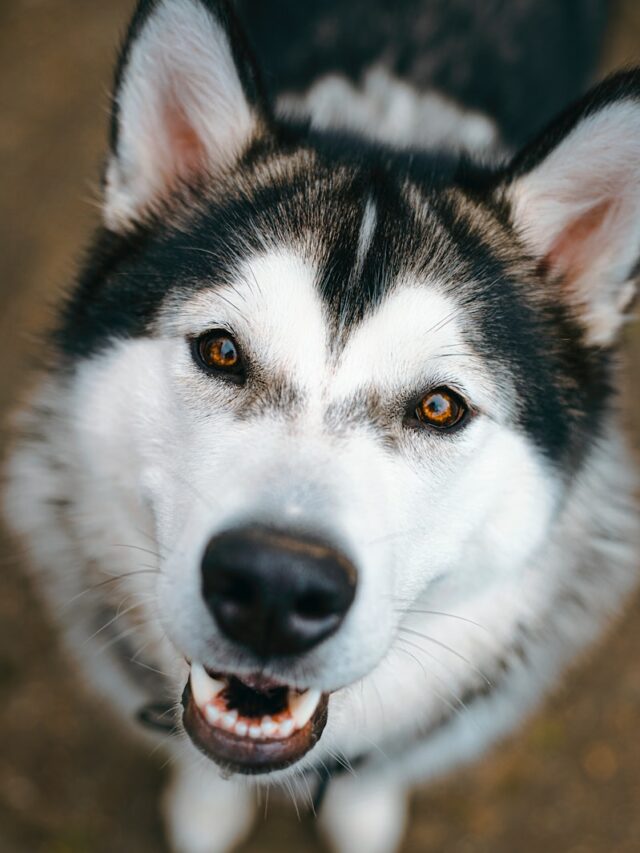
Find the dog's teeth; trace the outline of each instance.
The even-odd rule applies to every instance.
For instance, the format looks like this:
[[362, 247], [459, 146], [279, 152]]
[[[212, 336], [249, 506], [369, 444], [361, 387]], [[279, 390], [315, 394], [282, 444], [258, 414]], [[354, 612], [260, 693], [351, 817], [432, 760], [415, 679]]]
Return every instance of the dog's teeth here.
[[278, 730], [278, 726], [270, 717], [266, 716], [262, 718], [261, 725], [262, 733], [267, 737], [272, 737]]
[[233, 729], [235, 726], [238, 719], [238, 711], [234, 709], [231, 711], [224, 714], [221, 721], [224, 726], [229, 729]]
[[290, 718], [280, 723], [279, 728], [279, 736], [282, 738], [287, 738], [293, 733], [295, 726], [294, 720]]
[[225, 709], [226, 703], [223, 698], [216, 700], [219, 694], [227, 688], [227, 682], [211, 678], [202, 665], [194, 663], [191, 668], [190, 681], [193, 699], [211, 726], [227, 730], [241, 737], [249, 737], [253, 739], [282, 739], [290, 737], [294, 731], [304, 728], [308, 723], [317, 707], [322, 693], [314, 688], [300, 694], [289, 692], [288, 712], [280, 722], [276, 722], [270, 715], [265, 715], [260, 720], [243, 718], [237, 709]]
[[190, 681], [192, 693], [196, 703], [199, 707], [203, 708], [213, 701], [218, 694], [225, 688], [225, 683], [212, 678], [207, 673], [203, 666], [199, 664], [193, 663], [191, 667]]
[[316, 689], [309, 689], [305, 693], [292, 697], [289, 701], [289, 710], [297, 728], [303, 728], [310, 720], [317, 707], [321, 697], [321, 691]]
[[210, 724], [215, 725], [220, 719], [222, 715], [222, 711], [217, 707], [212, 704], [205, 707], [205, 713], [207, 720]]

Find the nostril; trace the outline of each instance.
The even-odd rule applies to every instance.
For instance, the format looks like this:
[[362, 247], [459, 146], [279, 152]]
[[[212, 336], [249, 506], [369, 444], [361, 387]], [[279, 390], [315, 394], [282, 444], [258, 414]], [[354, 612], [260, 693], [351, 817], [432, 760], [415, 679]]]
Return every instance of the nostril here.
[[253, 604], [256, 596], [255, 586], [248, 580], [241, 576], [226, 576], [216, 586], [215, 594], [218, 598], [239, 606], [249, 606]]
[[297, 616], [308, 619], [322, 619], [328, 616], [335, 615], [337, 611], [341, 609], [333, 594], [317, 593], [307, 593], [297, 598], [293, 608]]

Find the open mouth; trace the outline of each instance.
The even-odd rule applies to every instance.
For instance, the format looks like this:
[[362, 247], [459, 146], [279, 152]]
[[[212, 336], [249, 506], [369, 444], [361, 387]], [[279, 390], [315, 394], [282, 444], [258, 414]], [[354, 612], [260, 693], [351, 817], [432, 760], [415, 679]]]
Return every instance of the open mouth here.
[[258, 677], [241, 679], [235, 676], [209, 673], [202, 665], [193, 662], [189, 679], [183, 695], [183, 725], [195, 745], [210, 758], [227, 769], [246, 774], [260, 774], [287, 767], [296, 762], [317, 743], [326, 725], [328, 704], [328, 696], [315, 689], [302, 691]]

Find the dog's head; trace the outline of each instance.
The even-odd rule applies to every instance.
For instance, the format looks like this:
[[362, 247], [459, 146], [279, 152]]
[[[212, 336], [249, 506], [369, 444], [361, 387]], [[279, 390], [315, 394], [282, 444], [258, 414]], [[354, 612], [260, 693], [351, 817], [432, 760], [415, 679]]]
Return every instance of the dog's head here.
[[[185, 724], [194, 741], [217, 761], [244, 772], [268, 771], [295, 763], [316, 743], [327, 719], [327, 696], [366, 679], [388, 663], [407, 611], [458, 607], [513, 583], [550, 538], [559, 504], [599, 430], [609, 402], [609, 355], [629, 300], [640, 235], [640, 78], [628, 74], [604, 84], [505, 167], [492, 171], [450, 162], [433, 152], [398, 153], [327, 137], [274, 119], [228, 6], [209, 0], [160, 0], [140, 4], [119, 66], [104, 202], [105, 227], [83, 280], [66, 308], [62, 350], [80, 360], [78, 394], [93, 441], [92, 486], [112, 502], [112, 482], [118, 481], [121, 522], [149, 513], [162, 559], [148, 618], [161, 624], [178, 659], [191, 662], [191, 685], [185, 695]], [[339, 714], [333, 728], [358, 726]]]

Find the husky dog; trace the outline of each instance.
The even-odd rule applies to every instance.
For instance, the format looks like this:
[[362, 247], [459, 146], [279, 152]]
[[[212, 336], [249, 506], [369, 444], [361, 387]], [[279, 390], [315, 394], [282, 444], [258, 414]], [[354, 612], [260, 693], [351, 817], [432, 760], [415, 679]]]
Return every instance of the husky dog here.
[[[401, 840], [407, 788], [477, 757], [530, 713], [569, 661], [597, 635], [634, 585], [639, 564], [632, 467], [618, 424], [615, 347], [632, 297], [640, 252], [640, 72], [623, 73], [604, 82], [546, 127], [550, 112], [578, 94], [594, 61], [603, 13], [599, 2], [416, 2], [240, 2], [232, 7], [222, 0], [141, 0], [117, 68], [101, 230], [54, 333], [42, 343], [47, 373], [20, 419], [6, 503], [10, 522], [27, 541], [44, 590], [88, 679], [132, 722], [139, 715], [176, 726], [176, 736], [163, 738], [175, 766], [164, 809], [172, 845], [183, 853], [218, 853], [234, 846], [249, 829], [256, 788], [274, 783], [303, 796], [327, 791], [320, 821], [336, 850], [389, 853]], [[243, 21], [266, 71], [263, 84], [238, 21]]]

